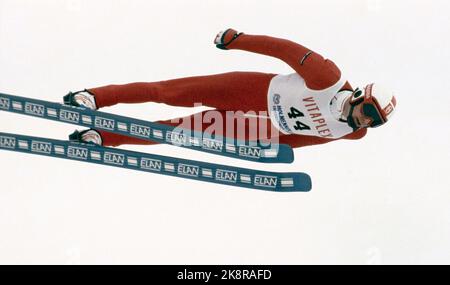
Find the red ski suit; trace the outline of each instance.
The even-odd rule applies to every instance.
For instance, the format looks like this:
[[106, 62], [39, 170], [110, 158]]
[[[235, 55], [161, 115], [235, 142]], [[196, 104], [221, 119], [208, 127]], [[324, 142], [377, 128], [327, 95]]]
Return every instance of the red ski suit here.
[[[157, 82], [133, 83], [122, 85], [112, 85], [88, 89], [95, 97], [98, 108], [114, 105], [120, 103], [137, 103], [150, 102], [163, 103], [175, 106], [193, 107], [195, 103], [201, 103], [205, 106], [212, 107], [224, 114], [228, 111], [267, 111], [267, 98], [268, 88], [271, 80], [276, 74], [253, 72], [232, 72], [221, 74], [183, 78]], [[318, 90], [325, 89], [335, 84], [340, 78], [341, 72], [333, 62], [299, 44], [283, 39], [260, 35], [242, 34], [228, 45], [226, 49], [237, 49], [261, 54], [278, 58], [290, 65], [305, 81], [307, 86], [311, 89]], [[335, 140], [326, 138], [293, 134], [289, 135], [278, 133], [280, 143], [288, 144], [294, 147], [299, 147], [326, 143]], [[104, 146], [116, 146], [124, 144], [152, 144], [152, 142], [115, 134], [100, 130]], [[346, 139], [359, 139], [366, 135], [367, 129], [361, 129], [341, 138]], [[175, 126], [177, 125], [169, 120], [158, 122]], [[343, 89], [352, 90], [351, 86], [347, 81]], [[202, 132], [211, 124], [202, 123]], [[247, 132], [245, 138], [241, 137], [238, 139], [258, 139], [253, 137], [249, 137]], [[194, 115], [184, 118], [194, 121]], [[227, 126], [223, 125], [224, 135]], [[269, 127], [275, 128], [270, 122]]]

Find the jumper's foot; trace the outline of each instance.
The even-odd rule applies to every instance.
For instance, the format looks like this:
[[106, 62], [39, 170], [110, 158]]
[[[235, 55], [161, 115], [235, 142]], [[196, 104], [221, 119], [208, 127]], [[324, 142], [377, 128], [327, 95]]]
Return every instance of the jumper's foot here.
[[88, 130], [80, 131], [76, 130], [75, 132], [69, 135], [69, 140], [74, 142], [89, 143], [95, 144], [98, 145], [102, 145], [102, 138], [100, 134], [100, 133], [93, 129], [86, 129]]
[[94, 110], [97, 110], [97, 106], [94, 95], [85, 89], [84, 91], [73, 92], [69, 92], [68, 94], [63, 97], [64, 103], [64, 104], [79, 107], [83, 107]]

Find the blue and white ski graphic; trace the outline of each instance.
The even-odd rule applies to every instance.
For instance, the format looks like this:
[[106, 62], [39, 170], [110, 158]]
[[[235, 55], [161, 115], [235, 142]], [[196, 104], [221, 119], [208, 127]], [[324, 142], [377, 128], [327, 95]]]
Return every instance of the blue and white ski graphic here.
[[65, 141], [0, 132], [0, 149], [18, 152], [40, 155], [105, 165], [166, 175], [232, 186], [236, 186], [260, 190], [280, 192], [302, 192], [311, 190], [311, 179], [306, 173], [282, 173], [256, 170], [183, 159], [152, 154], [143, 153], [113, 148], [102, 147], [92, 144], [84, 144]]
[[46, 101], [0, 93], [0, 111], [6, 111], [35, 117], [97, 129], [103, 130], [114, 133], [162, 143], [169, 144], [224, 156], [266, 163], [291, 163], [294, 158], [292, 148], [288, 145], [282, 144], [260, 145], [250, 145], [243, 141], [234, 140], [225, 139], [221, 137], [208, 138], [200, 132], [196, 132], [189, 130], [181, 131], [177, 128], [170, 126], [93, 110]]

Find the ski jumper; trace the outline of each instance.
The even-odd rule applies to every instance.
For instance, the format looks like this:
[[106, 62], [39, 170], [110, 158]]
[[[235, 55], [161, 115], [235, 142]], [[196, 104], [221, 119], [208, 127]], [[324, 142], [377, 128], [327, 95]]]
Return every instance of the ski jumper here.
[[[299, 44], [283, 39], [260, 35], [242, 34], [226, 48], [252, 52], [278, 58], [290, 65], [297, 72], [288, 76], [268, 73], [250, 72], [234, 72], [212, 75], [191, 77], [154, 82], [133, 83], [122, 85], [110, 85], [87, 90], [95, 96], [97, 108], [111, 106], [120, 103], [139, 103], [150, 102], [163, 103], [174, 106], [193, 107], [196, 102], [213, 108], [225, 115], [225, 111], [266, 111], [269, 115], [267, 125], [278, 130], [279, 142], [297, 147], [326, 143], [338, 139], [359, 139], [366, 135], [367, 129], [360, 129], [354, 132], [342, 122], [330, 120], [330, 112], [317, 106], [328, 106], [331, 96], [341, 90], [353, 91], [351, 85], [341, 76], [341, 72], [333, 62]], [[124, 144], [152, 144], [152, 142], [100, 131], [104, 146], [116, 146]], [[258, 133], [247, 130], [244, 137], [236, 137], [239, 139], [254, 140], [258, 139]], [[199, 131], [206, 131], [211, 123], [201, 123]], [[195, 116], [204, 115], [209, 111], [183, 118], [194, 121]], [[218, 135], [226, 135], [226, 120], [223, 120], [223, 134]], [[160, 123], [176, 126], [177, 124], [167, 120]], [[294, 101], [296, 92], [300, 92], [299, 99]], [[246, 128], [252, 127], [246, 123]]]

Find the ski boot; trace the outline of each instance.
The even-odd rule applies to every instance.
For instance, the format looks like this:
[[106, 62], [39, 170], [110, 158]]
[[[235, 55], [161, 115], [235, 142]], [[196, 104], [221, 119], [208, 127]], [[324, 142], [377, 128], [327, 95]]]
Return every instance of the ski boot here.
[[83, 107], [94, 110], [97, 110], [97, 107], [94, 95], [87, 90], [85, 89], [86, 90], [75, 92], [70, 92], [66, 95], [63, 98], [64, 104], [79, 107]]
[[73, 142], [88, 143], [89, 143], [102, 146], [102, 138], [99, 132], [93, 129], [86, 129], [88, 130], [81, 131], [75, 130], [75, 132], [69, 135], [69, 140]]

